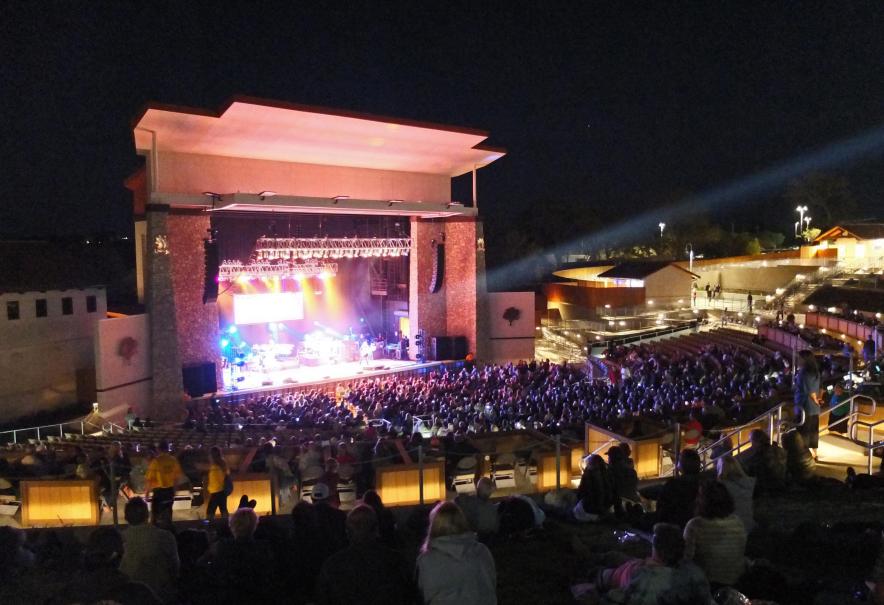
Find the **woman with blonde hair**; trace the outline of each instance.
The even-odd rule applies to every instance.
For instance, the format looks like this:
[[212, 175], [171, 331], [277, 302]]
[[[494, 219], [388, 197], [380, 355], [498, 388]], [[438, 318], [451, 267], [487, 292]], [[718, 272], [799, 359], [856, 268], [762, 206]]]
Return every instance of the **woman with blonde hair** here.
[[232, 484], [230, 479], [228, 466], [222, 455], [219, 447], [213, 446], [210, 450], [209, 456], [210, 460], [206, 490], [209, 496], [208, 500], [206, 516], [209, 521], [214, 520], [216, 510], [220, 510], [222, 519], [228, 518], [227, 499], [231, 492]]
[[452, 502], [439, 502], [430, 513], [428, 533], [417, 561], [418, 581], [425, 605], [496, 605], [496, 572], [494, 560], [488, 548], [478, 541], [475, 534], [470, 531], [468, 521], [459, 507]]
[[717, 479], [724, 484], [734, 501], [735, 513], [744, 524], [747, 534], [751, 532], [754, 528], [753, 502], [756, 479], [747, 475], [739, 461], [731, 456], [725, 456], [718, 459], [717, 464]]

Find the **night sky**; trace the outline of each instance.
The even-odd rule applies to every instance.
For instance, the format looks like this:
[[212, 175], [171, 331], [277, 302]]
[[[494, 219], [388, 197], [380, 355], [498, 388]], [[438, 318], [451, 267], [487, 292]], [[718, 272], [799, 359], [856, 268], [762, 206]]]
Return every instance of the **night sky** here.
[[[510, 3], [505, 10], [485, 2], [418, 4], [379, 3], [364, 12], [335, 11], [267, 3], [219, 3], [33, 2], [6, 2], [0, 7], [0, 120], [2, 124], [0, 236], [45, 236], [131, 230], [131, 204], [121, 181], [137, 166], [128, 123], [147, 100], [215, 108], [234, 93], [482, 128], [491, 132], [489, 143], [508, 148], [508, 156], [480, 172], [480, 207], [487, 223], [550, 200], [571, 203], [607, 219], [621, 219], [734, 180], [799, 154], [884, 125], [884, 4], [876, 2], [654, 3], [632, 10], [624, 3]], [[748, 228], [770, 224], [786, 231], [793, 215], [776, 189], [720, 213]], [[840, 169], [871, 214], [881, 214], [884, 161], [880, 154]], [[467, 198], [468, 188], [457, 182], [454, 197]]]

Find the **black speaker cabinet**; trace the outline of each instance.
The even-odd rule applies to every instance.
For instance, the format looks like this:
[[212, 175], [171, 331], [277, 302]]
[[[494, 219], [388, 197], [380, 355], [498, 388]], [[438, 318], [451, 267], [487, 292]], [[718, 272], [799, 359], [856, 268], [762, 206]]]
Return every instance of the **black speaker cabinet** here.
[[431, 337], [430, 359], [438, 361], [445, 360], [449, 360], [453, 359], [452, 340], [450, 337], [444, 336]]
[[184, 389], [190, 397], [198, 397], [208, 393], [213, 393], [217, 391], [217, 386], [215, 370], [215, 363], [211, 362], [204, 363], [190, 364], [183, 366], [182, 370]]
[[451, 337], [452, 345], [452, 359], [459, 360], [465, 359], [468, 352], [467, 338], [464, 336]]

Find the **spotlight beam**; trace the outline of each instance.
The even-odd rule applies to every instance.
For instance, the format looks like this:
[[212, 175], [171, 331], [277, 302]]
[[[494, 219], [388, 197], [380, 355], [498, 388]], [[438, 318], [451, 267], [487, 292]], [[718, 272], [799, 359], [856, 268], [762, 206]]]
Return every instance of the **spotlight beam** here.
[[661, 222], [672, 224], [709, 208], [720, 208], [733, 205], [781, 186], [808, 173], [853, 163], [866, 157], [884, 154], [884, 125], [880, 125], [860, 135], [833, 143], [822, 148], [802, 154], [757, 173], [692, 196], [665, 208], [649, 211], [630, 220], [619, 223], [605, 230], [581, 236], [564, 244], [528, 256], [488, 272], [488, 280], [495, 282], [495, 287], [506, 287], [514, 285], [533, 269], [534, 263], [550, 254], [560, 255], [574, 249], [575, 244], [588, 241], [594, 245], [616, 240], [640, 232], [652, 232]]

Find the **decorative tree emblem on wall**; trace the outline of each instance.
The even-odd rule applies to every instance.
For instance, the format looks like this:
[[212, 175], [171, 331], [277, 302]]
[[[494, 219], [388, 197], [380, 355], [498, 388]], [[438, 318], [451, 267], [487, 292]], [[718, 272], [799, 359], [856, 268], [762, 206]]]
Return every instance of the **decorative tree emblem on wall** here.
[[156, 235], [154, 239], [154, 254], [159, 255], [169, 255], [168, 241], [166, 235]]
[[521, 312], [518, 308], [512, 307], [508, 307], [504, 312], [502, 318], [507, 321], [510, 326], [512, 326], [513, 322], [518, 320], [521, 316]]
[[117, 353], [119, 356], [123, 358], [126, 364], [130, 364], [132, 359], [138, 351], [138, 343], [134, 338], [127, 336], [120, 340], [118, 344]]

